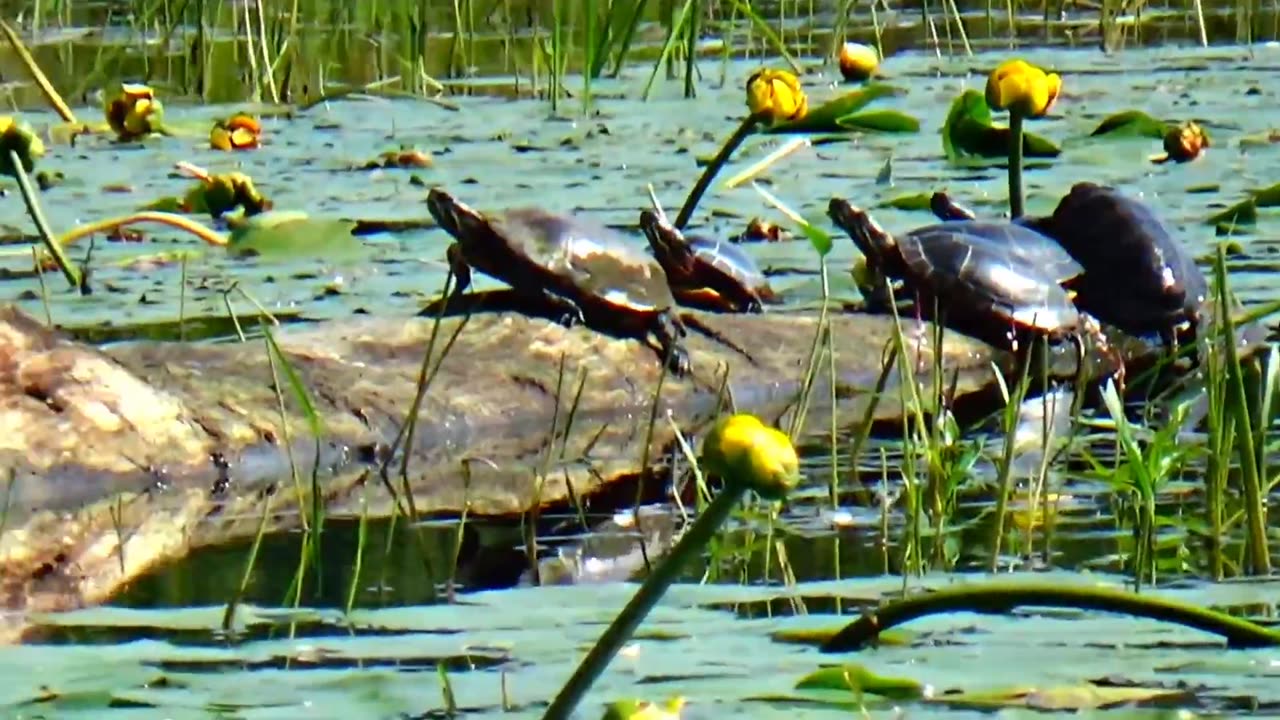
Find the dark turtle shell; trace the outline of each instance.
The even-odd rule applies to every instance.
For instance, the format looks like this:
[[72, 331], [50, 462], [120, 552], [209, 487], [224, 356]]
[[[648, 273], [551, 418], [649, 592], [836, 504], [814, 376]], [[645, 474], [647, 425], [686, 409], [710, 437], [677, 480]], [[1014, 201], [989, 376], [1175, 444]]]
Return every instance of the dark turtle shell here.
[[840, 199], [832, 199], [828, 211], [833, 220], [853, 238], [865, 256], [891, 278], [900, 279], [923, 300], [918, 305], [922, 316], [933, 317], [935, 303], [945, 314], [943, 320], [951, 327], [995, 345], [1006, 347], [1021, 333], [1058, 337], [1078, 331], [1082, 319], [1063, 283], [1081, 273], [1081, 266], [1053, 241], [1017, 224], [958, 220], [920, 227], [895, 239], [865, 212]]
[[1075, 184], [1050, 217], [1029, 219], [1026, 224], [1057, 240], [1086, 270], [1074, 286], [1079, 308], [1129, 334], [1140, 336], [1158, 334], [1170, 338], [1178, 325], [1198, 322], [1201, 306], [1208, 294], [1207, 280], [1195, 261], [1166, 228], [1149, 206], [1110, 187], [1087, 182]]
[[591, 327], [645, 337], [650, 333], [657, 339], [662, 356], [670, 357], [672, 370], [680, 376], [689, 372], [689, 357], [678, 341], [685, 329], [676, 312], [676, 302], [660, 264], [615, 231], [580, 218], [555, 214], [538, 208], [518, 208], [499, 213], [481, 214], [442, 190], [431, 189], [426, 203], [434, 219], [457, 241], [449, 250], [450, 261], [459, 277], [455, 295], [468, 287], [470, 267], [509, 284], [513, 290], [572, 315], [576, 314]]
[[768, 280], [749, 253], [736, 244], [699, 236], [687, 236], [655, 212], [646, 209], [640, 215], [640, 225], [656, 258], [663, 268], [677, 300], [683, 304], [714, 310], [737, 312], [762, 312], [764, 303], [777, 299]]

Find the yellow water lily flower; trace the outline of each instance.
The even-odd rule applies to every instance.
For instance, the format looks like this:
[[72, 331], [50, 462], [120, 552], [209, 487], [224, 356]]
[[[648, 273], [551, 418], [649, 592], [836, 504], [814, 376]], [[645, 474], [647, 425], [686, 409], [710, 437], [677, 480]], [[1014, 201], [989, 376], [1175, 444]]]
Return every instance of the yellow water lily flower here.
[[34, 169], [35, 160], [44, 154], [45, 146], [42, 140], [27, 123], [16, 120], [10, 116], [0, 116], [0, 174], [15, 175], [15, 168], [9, 153], [16, 154], [22, 169], [29, 173]]
[[1007, 110], [1023, 117], [1044, 117], [1057, 99], [1061, 90], [1061, 77], [1055, 73], [1049, 73], [1020, 59], [1005, 61], [989, 75], [985, 93], [987, 104], [995, 111]]
[[838, 57], [840, 71], [845, 80], [853, 82], [867, 81], [877, 69], [880, 59], [875, 49], [869, 46], [852, 42], [847, 42], [842, 45]]
[[253, 149], [259, 147], [261, 127], [257, 119], [242, 112], [229, 118], [215, 122], [210, 134], [210, 143], [212, 148], [225, 151]]
[[807, 113], [808, 107], [807, 98], [796, 76], [786, 71], [767, 69], [762, 69], [751, 75], [746, 84], [747, 98], [747, 106], [752, 115], [761, 118], [770, 124], [803, 118]]
[[799, 482], [799, 471], [797, 453], [788, 435], [774, 428], [766, 426], [755, 416], [748, 414], [736, 414], [720, 419], [707, 434], [702, 445], [701, 461], [706, 470], [731, 482], [744, 483], [764, 498], [779, 499]]
[[149, 86], [137, 83], [122, 83], [118, 92], [107, 100], [104, 105], [104, 114], [108, 124], [122, 142], [143, 137], [159, 130], [163, 117], [163, 106]]

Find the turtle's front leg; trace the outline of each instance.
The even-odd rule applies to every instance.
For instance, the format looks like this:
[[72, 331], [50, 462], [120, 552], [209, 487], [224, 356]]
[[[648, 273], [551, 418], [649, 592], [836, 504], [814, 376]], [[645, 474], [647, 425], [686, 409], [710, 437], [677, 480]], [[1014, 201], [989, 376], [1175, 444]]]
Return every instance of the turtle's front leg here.
[[451, 298], [458, 298], [469, 288], [472, 278], [471, 269], [464, 256], [460, 244], [453, 243], [447, 248], [446, 255], [448, 263], [455, 278], [455, 285], [451, 294]]
[[659, 345], [660, 356], [667, 361], [668, 369], [677, 377], [684, 377], [692, 372], [692, 364], [688, 353], [680, 343], [679, 338], [685, 335], [685, 329], [673, 310], [669, 310], [656, 316], [651, 329]]

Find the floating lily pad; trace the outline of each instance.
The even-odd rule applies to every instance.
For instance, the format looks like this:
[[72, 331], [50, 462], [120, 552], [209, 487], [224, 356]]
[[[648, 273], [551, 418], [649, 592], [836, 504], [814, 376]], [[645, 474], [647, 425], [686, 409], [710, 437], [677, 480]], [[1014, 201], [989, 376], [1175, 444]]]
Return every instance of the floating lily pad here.
[[1129, 110], [1116, 113], [1104, 119], [1091, 134], [1092, 137], [1106, 136], [1111, 137], [1147, 137], [1159, 140], [1163, 138], [1168, 129], [1175, 124], [1153, 118], [1141, 110]]
[[349, 257], [364, 251], [364, 246], [352, 233], [356, 223], [348, 220], [314, 219], [299, 211], [270, 211], [246, 219], [235, 226], [230, 235], [227, 250], [232, 256], [259, 256], [291, 258], [317, 256], [328, 258]]
[[861, 113], [857, 112], [877, 99], [903, 93], [900, 89], [889, 85], [877, 83], [841, 95], [811, 110], [802, 118], [760, 129], [765, 134], [796, 134], [840, 133], [855, 130], [871, 130], [885, 132], [918, 132], [919, 120], [900, 112], [890, 110]]
[[[954, 161], [970, 156], [989, 158], [1007, 158], [1011, 131], [1006, 127], [995, 126], [991, 111], [982, 94], [975, 90], [967, 90], [954, 101], [949, 111], [942, 130], [943, 148], [949, 160]], [[1023, 131], [1023, 147], [1024, 157], [1035, 158], [1053, 158], [1061, 154], [1061, 148], [1051, 141], [1036, 134]]]
[[912, 211], [931, 211], [931, 193], [923, 193], [917, 193], [897, 196], [883, 201], [878, 204], [878, 207], [888, 207], [901, 210]]
[[821, 669], [801, 679], [795, 687], [799, 690], [817, 689], [824, 690], [843, 690], [861, 694], [866, 693], [899, 700], [919, 699], [929, 695], [929, 688], [915, 679], [884, 676], [877, 674], [858, 664], [846, 664]]

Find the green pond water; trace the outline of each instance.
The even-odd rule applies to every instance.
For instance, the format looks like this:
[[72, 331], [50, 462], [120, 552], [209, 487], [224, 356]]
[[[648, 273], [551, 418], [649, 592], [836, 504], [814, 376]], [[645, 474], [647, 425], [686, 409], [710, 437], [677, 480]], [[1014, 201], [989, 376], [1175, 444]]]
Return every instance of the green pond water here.
[[[234, 635], [218, 633], [222, 607], [239, 582], [249, 543], [208, 551], [138, 582], [113, 605], [47, 618], [41, 642], [0, 651], [0, 714], [5, 717], [164, 718], [435, 717], [443, 703], [437, 668], [446, 668], [459, 707], [467, 717], [535, 717], [634, 587], [611, 581], [640, 566], [628, 542], [588, 550], [616, 562], [575, 585], [531, 588], [517, 523], [466, 526], [454, 571], [456, 524], [442, 521], [425, 527], [426, 558], [407, 530], [373, 524], [353, 614], [341, 613], [351, 581], [357, 524], [338, 520], [325, 527], [326, 557], [301, 610], [280, 609], [299, 557], [300, 536], [285, 534], [266, 541]], [[175, 161], [249, 173], [278, 206], [336, 218], [423, 219], [425, 186], [440, 185], [481, 209], [532, 203], [629, 227], [645, 204], [648, 182], [668, 209], [678, 206], [699, 172], [696, 159], [713, 153], [743, 115], [742, 83], [761, 61], [709, 59], [694, 101], [661, 75], [649, 102], [637, 100], [650, 68], [628, 65], [618, 79], [596, 81], [589, 116], [571, 99], [553, 116], [546, 101], [511, 99], [499, 76], [485, 89], [454, 97], [458, 112], [415, 100], [349, 99], [316, 107], [295, 119], [264, 119], [264, 148], [234, 155], [210, 151], [203, 133], [120, 147], [97, 137], [52, 148], [39, 167], [69, 178], [41, 195], [55, 230], [134, 209], [160, 196], [180, 194], [191, 181], [172, 175]], [[719, 547], [712, 585], [696, 586], [704, 568], [691, 569], [592, 693], [582, 717], [595, 717], [604, 699], [686, 695], [690, 717], [846, 717], [857, 708], [765, 702], [832, 657], [769, 639], [774, 630], [839, 624], [832, 612], [856, 610], [901, 587], [901, 489], [844, 494], [834, 509], [826, 494], [833, 469], [849, 488], [859, 479], [876, 488], [882, 450], [894, 478], [900, 446], [877, 441], [853, 468], [844, 443], [832, 468], [830, 448], [803, 448], [807, 483], [784, 515], [781, 537], [797, 586], [783, 587], [773, 566], [764, 585], [764, 528], [752, 518]], [[1277, 129], [1279, 46], [1158, 46], [1107, 56], [1092, 47], [1027, 49], [1021, 55], [1063, 73], [1066, 89], [1052, 116], [1030, 128], [1063, 144], [1063, 156], [1026, 172], [1029, 212], [1046, 212], [1074, 182], [1086, 179], [1117, 185], [1151, 203], [1191, 250], [1207, 255], [1217, 239], [1206, 216], [1277, 180], [1278, 146], [1240, 142]], [[1210, 713], [1280, 713], [1280, 657], [1275, 650], [1225, 651], [1209, 636], [1130, 618], [1063, 612], [996, 617], [957, 615], [914, 623], [918, 642], [862, 654], [855, 659], [884, 674], [913, 677], [941, 689], [1071, 685], [1100, 680], [1192, 689], [1173, 706]], [[181, 267], [128, 262], [159, 251], [201, 248], [173, 231], [151, 230], [151, 244], [96, 242], [92, 258], [94, 294], [81, 298], [49, 274], [48, 312], [63, 327], [86, 330], [174, 320], [181, 297], [187, 316], [224, 316], [224, 291], [235, 281], [269, 309], [316, 321], [366, 313], [411, 317], [443, 283], [445, 235], [437, 230], [369, 237], [358, 257], [232, 260], [212, 251]], [[965, 88], [980, 88], [1003, 52], [963, 56], [918, 49], [893, 54], [883, 69], [907, 94], [876, 103], [921, 118], [918, 135], [859, 135], [805, 149], [768, 171], [762, 181], [778, 197], [824, 228], [826, 199], [838, 194], [870, 207], [897, 196], [943, 189], [993, 215], [1004, 208], [1003, 168], [948, 166], [938, 132], [950, 101]], [[1124, 583], [1121, 560], [1133, 545], [1109, 483], [1084, 476], [1082, 462], [1055, 464], [1049, 487], [1064, 495], [1052, 531], [1010, 532], [1000, 565], [1066, 582]], [[1187, 521], [1201, 511], [1195, 463], [1161, 495], [1161, 592], [1263, 618], [1276, 614], [1279, 581], [1198, 582], [1203, 566]], [[957, 572], [910, 580], [912, 586], [947, 584], [988, 566], [993, 504], [986, 481], [999, 446], [992, 438], [962, 499], [943, 553]], [[1089, 140], [1101, 118], [1132, 107], [1169, 120], [1197, 119], [1213, 137], [1212, 150], [1191, 165], [1151, 165], [1154, 140]], [[1278, 218], [1265, 212], [1230, 262], [1233, 287], [1247, 303], [1275, 299]], [[750, 246], [794, 307], [817, 301], [816, 257], [806, 242]], [[715, 185], [693, 223], [708, 234], [737, 232], [753, 215], [785, 223], [749, 186], [730, 190]], [[433, 153], [436, 166], [423, 170], [352, 171], [349, 167], [404, 143]], [[0, 298], [43, 317], [42, 291], [34, 278], [0, 281]], [[192, 107], [173, 100], [166, 115], [177, 124], [203, 128], [237, 106]], [[760, 139], [747, 143], [721, 180], [778, 146], [781, 140]], [[929, 216], [882, 207], [875, 214], [891, 230], [924, 224]], [[0, 224], [29, 228], [21, 202], [12, 192], [0, 204]], [[830, 71], [804, 78], [813, 101], [840, 91]], [[907, 715], [951, 717], [982, 712], [912, 702]], [[1078, 446], [1109, 463], [1113, 444], [1105, 432]], [[832, 268], [847, 268], [856, 252], [842, 236], [831, 255]], [[546, 542], [544, 558], [577, 545], [578, 537]], [[39, 127], [57, 120], [38, 106], [22, 114]], [[891, 702], [867, 700], [875, 718], [897, 713]], [[0, 260], [15, 272], [29, 267], [29, 253]], [[457, 603], [441, 603], [440, 587], [457, 583]], [[549, 518], [548, 533], [574, 526], [570, 519]], [[875, 181], [891, 158], [892, 183]], [[96, 121], [97, 108], [76, 108]]]

